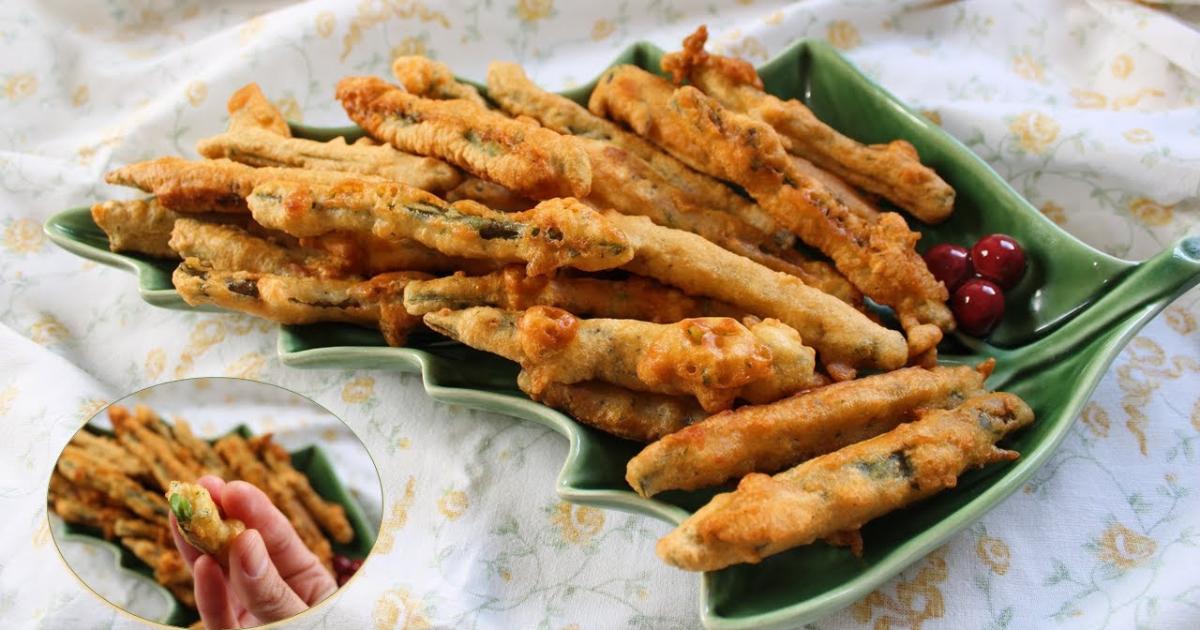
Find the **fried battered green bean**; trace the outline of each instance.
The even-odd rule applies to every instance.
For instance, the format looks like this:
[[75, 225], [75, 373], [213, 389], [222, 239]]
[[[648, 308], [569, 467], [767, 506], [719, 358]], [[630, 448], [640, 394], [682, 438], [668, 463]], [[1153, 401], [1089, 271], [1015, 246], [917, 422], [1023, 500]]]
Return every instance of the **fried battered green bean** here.
[[181, 259], [196, 258], [216, 270], [257, 272], [288, 276], [324, 275], [315, 272], [321, 269], [328, 269], [334, 266], [332, 261], [323, 260], [314, 252], [280, 246], [264, 238], [255, 236], [243, 229], [235, 226], [212, 224], [184, 217], [176, 221], [170, 237], [170, 247]]
[[141, 537], [131, 534], [120, 536], [121, 544], [127, 548], [137, 557], [153, 569], [155, 579], [161, 584], [167, 586], [190, 586], [192, 582], [191, 574], [178, 551], [167, 547], [156, 538]]
[[898, 426], [887, 433], [822, 456], [772, 477], [755, 472], [743, 478], [735, 492], [720, 494], [657, 543], [657, 554], [670, 564], [691, 571], [713, 571], [738, 563], [756, 563], [765, 557], [827, 537], [850, 543], [857, 553], [862, 547], [858, 529], [870, 520], [956, 485], [958, 476], [972, 468], [1018, 458], [1018, 453], [997, 448], [995, 443], [1009, 433], [1032, 423], [1034, 414], [1027, 404], [1014, 394], [996, 393], [977, 396], [950, 410], [926, 410], [916, 421]]
[[167, 505], [161, 496], [143, 489], [140, 485], [125, 475], [117, 468], [91, 456], [84, 450], [74, 446], [67, 446], [58, 460], [57, 469], [68, 480], [75, 484], [96, 490], [102, 493], [112, 501], [126, 507], [143, 518], [156, 522], [164, 522], [167, 515]]
[[912, 420], [920, 409], [954, 407], [981, 390], [993, 364], [985, 363], [977, 370], [967, 367], [907, 368], [815, 389], [768, 405], [745, 406], [728, 413], [719, 414], [650, 445], [628, 462], [626, 480], [635, 491], [646, 497], [671, 489], [693, 489], [715, 486], [753, 472], [773, 473], [887, 431], [904, 422]]
[[818, 119], [806, 106], [796, 99], [782, 100], [764, 91], [762, 83], [753, 67], [743, 60], [706, 54], [703, 49], [707, 36], [706, 28], [702, 26], [685, 40], [683, 51], [666, 55], [662, 62], [663, 68], [673, 74], [680, 83], [684, 78], [731, 110], [752, 116], [770, 125], [790, 142], [790, 150], [846, 181], [867, 191], [884, 197], [928, 223], [944, 221], [952, 212], [956, 192], [931, 169], [920, 163], [915, 147], [901, 139], [880, 145], [863, 145], [839, 133]]
[[249, 83], [236, 91], [227, 102], [227, 110], [229, 114], [229, 130], [236, 131], [249, 129], [266, 131], [285, 138], [291, 137], [290, 127], [280, 111], [266, 97], [256, 83]]
[[591, 190], [591, 168], [587, 157], [579, 147], [553, 131], [515, 120], [466, 100], [439, 101], [418, 97], [375, 77], [347, 77], [338, 82], [337, 96], [350, 118], [375, 138], [388, 141], [398, 149], [440, 158], [475, 175], [500, 184], [518, 193], [537, 199], [571, 196], [584, 198]]
[[222, 519], [219, 510], [208, 491], [202, 485], [171, 480], [165, 495], [176, 520], [181, 534], [188, 543], [203, 553], [214, 556], [222, 566], [228, 566], [228, 551], [234, 540], [246, 528], [241, 521], [234, 519]]
[[694, 297], [649, 279], [636, 276], [617, 280], [563, 275], [530, 277], [520, 266], [509, 266], [501, 271], [482, 276], [469, 276], [459, 273], [445, 277], [411, 282], [405, 289], [405, 307], [411, 314], [420, 315], [445, 309], [458, 310], [478, 306], [493, 306], [508, 310], [522, 310], [539, 305], [556, 307], [581, 316], [669, 323], [692, 317], [716, 316], [737, 318], [746, 315], [744, 311], [715, 300]]
[[336, 231], [300, 239], [300, 246], [320, 252], [336, 260], [339, 272], [346, 276], [374, 276], [382, 273], [403, 271], [437, 273], [451, 273], [461, 270], [471, 273], [487, 273], [500, 267], [500, 263], [484, 259], [473, 259], [447, 255], [411, 239], [396, 239], [379, 237], [369, 232], [357, 231]]
[[53, 499], [50, 504], [51, 508], [66, 522], [97, 529], [105, 539], [110, 540], [116, 536], [115, 524], [128, 514], [125, 510], [114, 506], [99, 505], [86, 502], [74, 496], [60, 496]]
[[608, 212], [605, 217], [628, 237], [636, 256], [623, 268], [677, 287], [688, 293], [717, 299], [758, 316], [775, 318], [797, 330], [806, 344], [815, 348], [822, 363], [836, 380], [853, 376], [853, 367], [893, 369], [903, 366], [909, 352], [902, 335], [877, 324], [845, 302], [806, 284], [794, 276], [773, 271], [755, 262], [727, 251], [696, 235], [660, 227], [643, 218]]
[[136, 252], [158, 257], [172, 258], [176, 256], [167, 244], [173, 226], [179, 215], [165, 208], [154, 198], [126, 201], [110, 201], [94, 204], [91, 209], [93, 220], [108, 236], [110, 250], [116, 252]]
[[354, 531], [345, 514], [345, 510], [341, 505], [324, 500], [311, 486], [308, 477], [298, 471], [292, 466], [291, 457], [286, 450], [274, 442], [269, 434], [256, 437], [251, 440], [251, 445], [276, 476], [284, 480], [320, 527], [338, 543], [347, 544], [354, 538]]
[[515, 212], [527, 209], [537, 204], [535, 201], [516, 193], [501, 185], [473, 176], [468, 176], [458, 186], [446, 192], [445, 199], [451, 202], [462, 200], [471, 200], [482, 204], [492, 209], [503, 212]]
[[70, 443], [82, 448], [103, 461], [107, 461], [118, 468], [125, 474], [131, 476], [143, 476], [149, 474], [149, 469], [138, 459], [134, 457], [115, 441], [110, 438], [93, 434], [85, 430], [79, 430], [72, 439]]
[[207, 441], [198, 438], [193, 434], [190, 424], [182, 418], [175, 418], [172, 431], [175, 439], [192, 454], [193, 458], [201, 468], [200, 472], [201, 476], [209, 474], [228, 479], [228, 472], [223, 462]]
[[486, 108], [488, 104], [475, 87], [458, 81], [449, 67], [442, 63], [420, 56], [405, 56], [397, 56], [393, 61], [391, 68], [393, 75], [405, 90], [414, 95], [437, 100], [450, 100], [461, 99]]
[[539, 391], [533, 389], [530, 375], [523, 371], [518, 376], [518, 386], [534, 400], [565, 412], [581, 423], [622, 438], [642, 442], [653, 441], [703, 419], [708, 415], [694, 398], [636, 391], [600, 381], [589, 381], [573, 384], [551, 383]]
[[159, 524], [136, 518], [117, 518], [113, 524], [113, 534], [118, 538], [130, 537], [141, 538], [163, 543], [167, 531]]
[[570, 99], [543, 90], [527, 78], [520, 66], [511, 63], [494, 62], [489, 65], [487, 78], [489, 96], [497, 101], [509, 114], [530, 116], [546, 127], [559, 133], [602, 141], [638, 157], [664, 178], [672, 187], [681, 191], [693, 206], [714, 210], [734, 216], [757, 232], [757, 237], [748, 240], [762, 244], [769, 252], [791, 248], [795, 236], [779, 227], [770, 215], [717, 180], [697, 172], [642, 138], [626, 131], [610, 121], [595, 115]]
[[510, 262], [526, 262], [529, 272], [535, 276], [565, 265], [591, 272], [618, 267], [634, 256], [624, 235], [595, 211], [573, 199], [552, 199], [524, 212], [505, 214], [465, 200], [450, 205], [431, 194], [398, 184], [367, 184], [350, 179], [334, 186], [313, 186], [282, 181], [268, 182], [256, 188], [247, 200], [258, 223], [304, 238], [338, 230], [369, 232], [383, 238], [410, 238], [445, 254]]
[[[750, 395], [783, 396], [824, 382], [814, 371], [813, 350], [804, 347], [797, 335], [787, 339], [771, 336], [772, 344], [792, 344], [785, 355], [789, 360], [807, 354], [807, 360], [772, 361], [772, 351], [751, 330], [731, 318], [691, 318], [669, 325], [618, 319], [580, 319], [561, 309], [536, 305], [520, 313], [487, 307], [429, 313], [423, 317], [427, 326], [472, 347], [491, 352], [520, 363], [528, 375], [530, 390], [538, 394], [550, 383], [569, 384], [597, 380], [638, 391], [694, 396], [705, 410], [711, 412], [729, 408], [737, 398]], [[776, 325], [760, 321], [752, 326]]]

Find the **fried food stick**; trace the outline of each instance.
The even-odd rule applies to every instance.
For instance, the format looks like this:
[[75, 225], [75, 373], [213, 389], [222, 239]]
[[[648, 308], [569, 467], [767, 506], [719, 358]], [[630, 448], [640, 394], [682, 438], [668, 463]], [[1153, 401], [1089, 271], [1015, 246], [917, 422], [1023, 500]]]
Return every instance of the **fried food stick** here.
[[737, 217], [759, 233], [758, 241], [770, 245], [769, 251], [791, 248], [794, 237], [780, 227], [770, 215], [717, 180], [697, 172], [642, 138], [626, 131], [612, 122], [595, 115], [570, 99], [545, 91], [529, 80], [519, 65], [494, 61], [489, 65], [487, 77], [489, 96], [497, 101], [503, 109], [514, 116], [523, 115], [536, 119], [544, 126], [559, 133], [602, 141], [640, 158], [678, 190], [682, 191], [694, 206], [711, 209]]
[[856, 552], [862, 549], [857, 529], [870, 520], [956, 485], [957, 477], [969, 469], [1018, 458], [1018, 453], [997, 448], [995, 443], [1009, 433], [1032, 423], [1034, 414], [1027, 404], [1013, 394], [995, 393], [973, 397], [955, 409], [923, 411], [918, 420], [900, 426], [884, 434], [812, 460], [773, 477], [755, 472], [743, 478], [735, 492], [720, 494], [657, 543], [657, 552], [667, 563], [691, 571], [712, 571], [740, 562], [756, 563], [767, 556], [823, 538], [847, 539], [847, 533]]
[[169, 245], [179, 259], [197, 258], [214, 269], [231, 271], [238, 270], [288, 276], [335, 275], [336, 262], [302, 249], [288, 248], [251, 234], [240, 227], [207, 223], [184, 217], [177, 220], [170, 234]]
[[350, 118], [375, 138], [389, 142], [397, 149], [440, 158], [477, 176], [500, 184], [518, 193], [537, 199], [570, 196], [585, 198], [591, 187], [591, 167], [584, 151], [555, 132], [515, 120], [466, 100], [439, 101], [418, 97], [375, 77], [347, 77], [338, 82], [337, 96]]
[[471, 273], [487, 273], [500, 267], [499, 263], [484, 259], [473, 259], [443, 254], [416, 241], [405, 238], [382, 238], [369, 232], [355, 231], [336, 231], [299, 239], [300, 245], [332, 257], [336, 260], [340, 274], [344, 276], [372, 276], [389, 272], [405, 271], [435, 273], [451, 273], [461, 270]]
[[[803, 345], [794, 330], [789, 338], [757, 330], [782, 325], [772, 320], [747, 327], [730, 318], [691, 318], [669, 325], [618, 319], [580, 319], [561, 309], [536, 305], [521, 313], [486, 307], [428, 313], [423, 317], [427, 326], [469, 346], [519, 362], [528, 375], [530, 391], [540, 394], [549, 383], [571, 384], [596, 380], [638, 391], [694, 396], [705, 410], [711, 412], [729, 408], [737, 397], [775, 399], [824, 382], [814, 371], [814, 352]], [[779, 364], [772, 361], [775, 354], [782, 355]]]
[[107, 201], [92, 205], [91, 214], [94, 221], [108, 236], [110, 250], [116, 252], [136, 252], [158, 257], [174, 258], [175, 254], [168, 245], [171, 230], [179, 215], [165, 208], [154, 198], [126, 201]]
[[600, 381], [589, 381], [573, 384], [550, 383], [540, 391], [533, 390], [530, 376], [523, 370], [518, 376], [518, 386], [535, 401], [565, 412], [581, 423], [622, 438], [640, 442], [653, 441], [703, 419], [708, 415], [693, 398], [635, 391]]
[[235, 538], [245, 530], [244, 523], [235, 519], [222, 519], [218, 509], [207, 489], [198, 484], [171, 480], [165, 495], [177, 522], [181, 534], [188, 543], [203, 553], [214, 556], [222, 566], [228, 566], [228, 551]]
[[209, 304], [285, 324], [294, 325], [321, 322], [342, 322], [380, 329], [389, 345], [398, 346], [403, 344], [408, 333], [420, 323], [420, 318], [407, 314], [402, 303], [403, 286], [409, 281], [428, 276], [411, 272], [390, 272], [365, 281], [292, 277], [250, 272], [211, 270], [195, 259], [187, 259], [172, 274], [172, 281], [180, 296], [190, 305]]
[[777, 272], [721, 248], [696, 235], [656, 226], [647, 219], [608, 212], [604, 217], [627, 236], [637, 255], [623, 267], [628, 271], [672, 285], [690, 294], [714, 298], [761, 317], [773, 317], [797, 330], [806, 344], [815, 348], [824, 366], [836, 381], [853, 377], [855, 367], [870, 367], [888, 370], [903, 366], [908, 354], [903, 335], [875, 323], [846, 303], [805, 283], [793, 276]]
[[173, 456], [197, 478], [203, 474], [200, 462], [193, 456], [192, 451], [177, 439], [175, 430], [147, 405], [137, 404], [134, 408], [134, 418], [137, 423], [153, 432], [162, 442], [162, 447]]
[[264, 95], [257, 83], [249, 83], [236, 91], [227, 102], [229, 117], [228, 129], [232, 131], [255, 130], [265, 131], [284, 138], [291, 138], [290, 127], [280, 111]]
[[532, 200], [498, 184], [473, 176], [467, 176], [459, 185], [445, 193], [445, 200], [452, 202], [463, 200], [471, 200], [498, 211], [505, 212], [517, 212], [536, 205], [536, 201]]
[[50, 502], [51, 508], [66, 522], [98, 529], [106, 540], [111, 540], [116, 536], [115, 525], [129, 513], [120, 507], [91, 503], [85, 501], [76, 496], [57, 496]]
[[141, 517], [154, 522], [164, 522], [167, 517], [167, 505], [161, 496], [143, 489], [140, 485], [125, 475], [116, 467], [105, 463], [77, 447], [68, 445], [60, 456], [57, 465], [58, 472], [71, 483], [99, 491], [115, 503], [124, 506]]
[[408, 92], [417, 96], [438, 100], [450, 100], [461, 99], [486, 108], [488, 104], [475, 87], [458, 81], [447, 65], [421, 56], [399, 56], [394, 59], [391, 68], [393, 74], [401, 86]]
[[272, 441], [271, 436], [268, 434], [251, 439], [251, 445], [275, 475], [284, 480], [321, 528], [335, 541], [342, 544], [348, 544], [354, 537], [354, 531], [346, 516], [343, 506], [324, 500], [312, 487], [308, 478], [293, 467], [290, 456], [284, 448]]
[[552, 199], [524, 212], [504, 214], [465, 200], [451, 205], [426, 192], [397, 184], [373, 184], [350, 180], [332, 186], [310, 185], [282, 181], [268, 182], [255, 188], [248, 200], [255, 221], [299, 237], [317, 236], [334, 230], [368, 232], [383, 238], [410, 238], [448, 255], [490, 259], [505, 262], [526, 262], [530, 274], [538, 275], [564, 265], [591, 272], [614, 268], [626, 263], [634, 254], [623, 234], [596, 212], [574, 199]]
[[768, 124], [789, 141], [791, 150], [853, 185], [888, 199], [927, 223], [937, 223], [946, 219], [953, 211], [955, 191], [931, 169], [921, 164], [915, 148], [903, 139], [880, 145], [863, 145], [824, 124], [800, 101], [793, 99], [785, 101], [765, 92], [761, 80], [752, 66], [741, 59], [709, 55], [703, 50], [707, 36], [706, 28], [702, 26], [684, 40], [684, 51], [669, 54], [662, 59], [663, 69], [671, 73], [678, 84], [685, 78], [731, 110], [752, 116]]
[[153, 569], [155, 580], [165, 586], [191, 584], [191, 574], [178, 551], [174, 549], [169, 549], [155, 539], [150, 539], [131, 535], [120, 537], [122, 545], [129, 549], [133, 554]]
[[201, 476], [209, 474], [224, 478], [228, 478], [228, 472], [223, 462], [207, 441], [197, 438], [192, 431], [190, 424], [182, 418], [174, 419], [173, 434], [176, 440], [189, 451], [200, 468]]
[[[762, 206], [807, 243], [823, 251], [856, 286], [875, 301], [895, 308], [909, 337], [927, 339], [931, 331], [914, 329], [925, 324], [949, 331], [955, 324], [945, 303], [948, 297], [945, 287], [933, 277], [913, 247], [919, 235], [910, 231], [901, 216], [887, 212], [870, 224], [841, 204], [824, 185], [798, 171], [787, 155], [777, 134], [766, 124], [731, 111], [689, 85], [674, 91], [664, 80], [634, 66], [618, 66], [604, 76], [590, 97], [593, 111], [614, 115], [694, 167], [742, 185]], [[929, 348], [914, 348], [915, 355]]]
[[[160, 205], [174, 211], [184, 213], [208, 213], [245, 214], [247, 210], [245, 199], [259, 183], [272, 180], [282, 180], [304, 183], [332, 183], [341, 181], [352, 176], [342, 172], [276, 167], [256, 168], [225, 159], [194, 161], [169, 156], [123, 166], [106, 174], [105, 179], [107, 183], [138, 188], [156, 196]], [[353, 177], [365, 182], [388, 182], [382, 177], [360, 175]]]
[[113, 533], [117, 538], [131, 537], [148, 539], [160, 542], [165, 542], [168, 531], [159, 524], [136, 518], [129, 518], [123, 517], [116, 519], [113, 523]]
[[172, 479], [194, 479], [197, 475], [197, 470], [178, 457], [167, 440], [151, 429], [146, 421], [150, 419], [142, 409], [149, 410], [140, 405], [135, 409], [135, 413], [132, 417], [125, 408], [119, 405], [114, 405], [109, 408], [108, 414], [120, 444], [144, 463], [150, 471], [151, 475], [161, 488], [165, 488]]
[[134, 457], [118, 443], [110, 438], [93, 434], [85, 430], [79, 430], [71, 440], [72, 444], [80, 447], [102, 461], [106, 461], [118, 468], [125, 474], [132, 477], [149, 475], [149, 469], [138, 459]]
[[920, 409], [953, 407], [980, 391], [993, 366], [992, 360], [974, 369], [963, 366], [928, 369], [911, 367], [819, 388], [768, 405], [744, 407], [716, 415], [650, 445], [628, 462], [626, 480], [638, 494], [648, 497], [670, 489], [693, 489], [715, 486], [753, 472], [774, 473], [801, 462], [888, 431], [900, 423], [913, 420]]
[[528, 276], [520, 266], [508, 266], [501, 271], [481, 276], [469, 276], [459, 273], [445, 277], [411, 282], [405, 289], [404, 304], [410, 314], [420, 315], [445, 309], [456, 310], [479, 306], [491, 306], [517, 311], [540, 305], [556, 307], [581, 316], [669, 323], [692, 317], [716, 316], [739, 318], [747, 314], [736, 307], [703, 297], [697, 298], [649, 279], [636, 276], [617, 280], [563, 275], [551, 276]]
[[303, 542], [318, 558], [326, 568], [332, 570], [332, 548], [329, 542], [320, 532], [318, 526], [296, 497], [289, 486], [281, 480], [271, 476], [267, 468], [257, 457], [247, 441], [238, 435], [230, 434], [217, 441], [214, 448], [241, 479], [254, 485], [267, 494], [271, 501], [287, 518]]

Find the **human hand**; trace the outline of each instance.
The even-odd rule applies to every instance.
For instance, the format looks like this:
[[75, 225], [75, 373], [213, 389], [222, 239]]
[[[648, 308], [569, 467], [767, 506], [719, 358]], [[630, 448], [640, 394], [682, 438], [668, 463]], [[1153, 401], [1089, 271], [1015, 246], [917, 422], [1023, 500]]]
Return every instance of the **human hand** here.
[[335, 579], [301, 540], [288, 520], [259, 488], [243, 481], [225, 482], [216, 476], [204, 476], [196, 482], [207, 489], [225, 517], [242, 521], [246, 528], [230, 545], [227, 576], [214, 557], [201, 553], [182, 538], [174, 515], [170, 515], [170, 527], [176, 547], [192, 569], [197, 609], [206, 628], [213, 630], [251, 627], [292, 617], [325, 598], [337, 589]]

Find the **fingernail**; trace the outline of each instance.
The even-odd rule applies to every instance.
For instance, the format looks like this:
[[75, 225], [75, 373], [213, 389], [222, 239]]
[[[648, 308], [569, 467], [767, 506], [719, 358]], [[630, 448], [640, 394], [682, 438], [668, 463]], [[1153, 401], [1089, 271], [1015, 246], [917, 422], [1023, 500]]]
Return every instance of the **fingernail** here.
[[269, 561], [269, 557], [262, 539], [258, 532], [253, 530], [246, 530], [245, 535], [250, 537], [245, 550], [242, 565], [246, 576], [252, 579], [257, 579], [265, 573]]

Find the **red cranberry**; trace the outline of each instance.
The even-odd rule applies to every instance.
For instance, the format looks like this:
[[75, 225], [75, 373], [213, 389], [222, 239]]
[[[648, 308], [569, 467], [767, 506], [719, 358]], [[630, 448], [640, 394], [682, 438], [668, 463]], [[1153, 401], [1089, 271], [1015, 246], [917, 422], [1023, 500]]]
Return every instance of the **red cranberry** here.
[[338, 554], [333, 557], [332, 563], [335, 573], [342, 574], [352, 573], [356, 569], [352, 569], [354, 561], [343, 555]]
[[340, 587], [344, 585], [352, 576], [352, 574], [339, 573], [336, 579], [337, 585]]
[[970, 255], [976, 271], [979, 275], [993, 281], [1006, 290], [1018, 283], [1025, 271], [1026, 259], [1023, 249], [1012, 237], [1002, 234], [993, 234], [982, 238], [973, 246]]
[[967, 249], [959, 245], [946, 243], [942, 243], [934, 246], [925, 254], [924, 259], [932, 275], [946, 286], [947, 290], [952, 292], [973, 275], [973, 270], [970, 254]]
[[358, 572], [361, 568], [363, 564], [364, 560], [360, 558], [361, 559], [355, 559], [351, 561], [350, 568], [351, 569], [347, 572], [351, 575]]
[[1005, 305], [1004, 295], [1000, 287], [990, 281], [978, 278], [967, 281], [955, 291], [952, 302], [952, 309], [959, 328], [968, 334], [979, 337], [987, 336], [1003, 316]]

